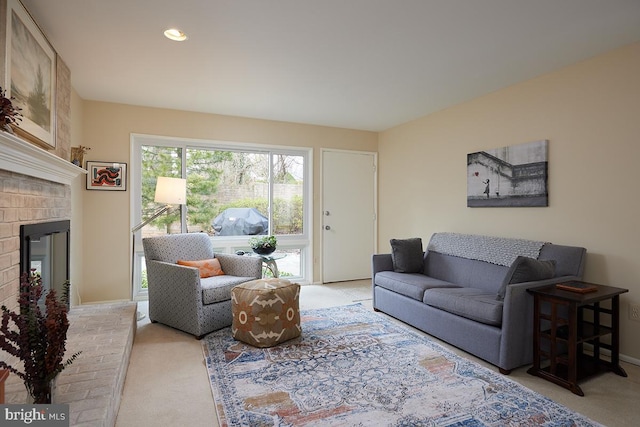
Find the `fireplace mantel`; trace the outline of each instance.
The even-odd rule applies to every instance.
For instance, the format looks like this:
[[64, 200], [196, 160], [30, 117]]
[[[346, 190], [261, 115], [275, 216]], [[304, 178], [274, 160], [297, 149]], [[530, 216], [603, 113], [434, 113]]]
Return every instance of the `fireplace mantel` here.
[[87, 173], [87, 171], [63, 159], [17, 137], [9, 133], [0, 131], [0, 170], [5, 170], [62, 184], [71, 185], [72, 182], [78, 175]]

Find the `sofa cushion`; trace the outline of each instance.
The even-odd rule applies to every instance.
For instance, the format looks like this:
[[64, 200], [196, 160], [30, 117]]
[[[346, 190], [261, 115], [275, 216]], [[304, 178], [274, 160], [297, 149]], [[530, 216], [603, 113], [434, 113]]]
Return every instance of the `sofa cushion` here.
[[570, 276], [582, 277], [585, 264], [586, 248], [552, 244], [547, 242], [543, 247], [537, 260], [556, 260], [555, 277]]
[[421, 238], [411, 238], [407, 239], [390, 239], [391, 250], [394, 271], [401, 273], [418, 273], [422, 272], [423, 264], [423, 250]]
[[542, 261], [527, 257], [522, 256], [518, 256], [509, 269], [502, 284], [498, 293], [498, 299], [503, 300], [507, 289], [506, 288], [508, 284], [522, 283], [526, 282], [544, 280], [553, 278], [555, 274], [555, 260]]
[[224, 275], [219, 276], [213, 276], [205, 279], [201, 279], [202, 297], [204, 305], [231, 300], [231, 289], [237, 285], [256, 279], [253, 277], [243, 277]]
[[424, 291], [423, 303], [463, 317], [486, 324], [491, 325], [500, 326], [502, 322], [503, 302], [496, 300], [495, 294], [474, 288], [435, 288]]
[[418, 273], [411, 274], [388, 271], [382, 271], [375, 274], [375, 284], [381, 287], [411, 298], [419, 301], [423, 301], [423, 295], [425, 290], [437, 287], [458, 287], [456, 285]]
[[499, 292], [500, 287], [504, 280], [509, 269], [509, 267], [502, 266], [481, 261], [446, 255], [435, 252], [429, 251], [425, 257], [423, 273], [431, 277], [459, 285], [461, 287], [472, 287], [484, 290], [495, 295]]

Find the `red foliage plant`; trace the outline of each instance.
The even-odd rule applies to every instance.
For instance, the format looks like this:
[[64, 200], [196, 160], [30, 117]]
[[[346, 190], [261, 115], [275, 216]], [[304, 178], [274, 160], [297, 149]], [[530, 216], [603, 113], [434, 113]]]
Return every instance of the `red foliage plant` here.
[[9, 98], [6, 97], [6, 91], [0, 87], [0, 126], [10, 125], [12, 124], [17, 125], [17, 122], [22, 120], [21, 108], [13, 106], [12, 101], [14, 99], [13, 97]]
[[24, 373], [9, 365], [4, 361], [0, 361], [0, 367], [5, 368], [19, 376], [24, 382], [29, 393], [33, 398], [35, 403], [51, 403], [51, 382], [64, 368], [68, 366], [79, 356], [80, 352], [74, 354], [63, 363], [63, 358], [66, 348], [66, 341], [69, 324], [67, 317], [67, 303], [69, 296], [69, 282], [65, 283], [62, 301], [57, 299], [55, 291], [50, 289], [45, 298], [45, 314], [41, 309], [38, 302], [43, 292], [41, 277], [32, 270], [31, 274], [24, 273], [21, 278], [19, 304], [19, 313], [11, 311], [5, 306], [1, 306], [2, 316], [0, 327], [0, 348], [6, 352], [22, 360], [24, 364]]

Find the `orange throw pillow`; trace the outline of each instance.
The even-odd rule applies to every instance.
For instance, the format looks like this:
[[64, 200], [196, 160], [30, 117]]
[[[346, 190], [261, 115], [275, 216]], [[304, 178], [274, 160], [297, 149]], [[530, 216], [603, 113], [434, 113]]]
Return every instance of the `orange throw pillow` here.
[[215, 258], [211, 259], [193, 261], [179, 260], [178, 259], [177, 264], [180, 265], [199, 268], [200, 273], [200, 278], [206, 278], [225, 274], [221, 268], [219, 260]]

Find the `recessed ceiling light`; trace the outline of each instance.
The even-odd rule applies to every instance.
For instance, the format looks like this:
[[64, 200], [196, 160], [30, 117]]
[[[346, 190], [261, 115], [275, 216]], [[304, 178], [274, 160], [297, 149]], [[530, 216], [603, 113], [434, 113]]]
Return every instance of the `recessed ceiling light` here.
[[175, 41], [183, 41], [187, 39], [187, 35], [179, 29], [172, 28], [164, 31], [164, 35], [168, 38]]

